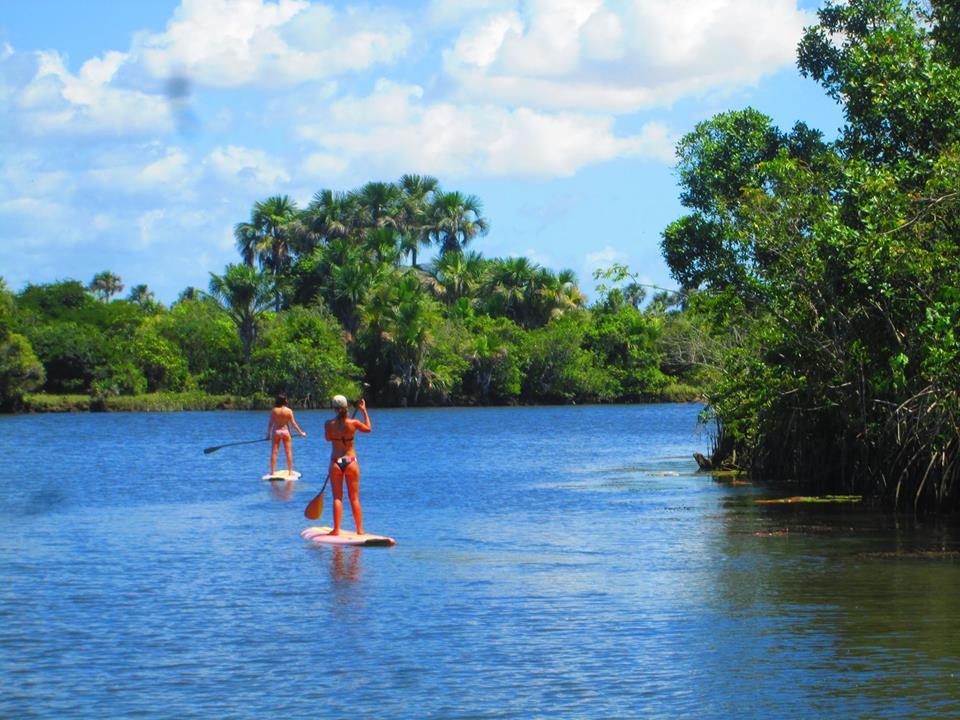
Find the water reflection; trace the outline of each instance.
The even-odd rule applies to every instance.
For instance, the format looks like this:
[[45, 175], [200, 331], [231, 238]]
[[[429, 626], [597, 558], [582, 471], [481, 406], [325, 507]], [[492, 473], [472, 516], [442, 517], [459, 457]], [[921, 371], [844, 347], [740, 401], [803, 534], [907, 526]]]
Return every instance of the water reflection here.
[[[760, 506], [745, 497], [726, 503], [722, 535], [714, 560], [718, 571], [712, 575], [715, 607], [725, 615], [725, 623], [715, 623], [729, 636], [720, 644], [746, 668], [751, 662], [786, 665], [803, 674], [804, 686], [785, 690], [794, 702], [812, 707], [834, 704], [860, 708], [864, 717], [931, 717], [960, 703], [960, 664], [955, 639], [960, 623], [960, 606], [955, 602], [960, 586], [960, 566], [956, 561], [960, 538], [956, 527], [940, 524], [930, 527], [886, 517], [862, 507]], [[736, 639], [748, 634], [756, 640], [746, 649]]]
[[294, 481], [273, 481], [269, 482], [271, 495], [276, 502], [286, 502], [292, 500], [294, 485]]
[[330, 565], [331, 577], [334, 583], [355, 583], [361, 579], [361, 561], [362, 549], [358, 547], [351, 547], [331, 546], [331, 560]]

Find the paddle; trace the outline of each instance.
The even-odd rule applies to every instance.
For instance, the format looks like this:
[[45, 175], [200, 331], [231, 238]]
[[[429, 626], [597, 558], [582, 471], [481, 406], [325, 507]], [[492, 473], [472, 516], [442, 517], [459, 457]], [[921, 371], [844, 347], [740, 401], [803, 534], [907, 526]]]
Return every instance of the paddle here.
[[218, 446], [207, 447], [203, 451], [204, 454], [211, 454], [225, 447], [248, 444], [263, 442], [269, 441], [269, 438], [262, 438], [257, 440], [235, 442], [223, 444]]
[[[225, 447], [257, 443], [263, 442], [267, 442], [272, 438], [262, 438], [257, 440], [243, 441], [228, 443], [217, 446], [208, 447], [203, 450], [203, 454], [211, 454]], [[291, 439], [298, 436], [291, 434]]]
[[304, 516], [311, 520], [316, 520], [321, 516], [324, 505], [324, 497], [325, 489], [329, 480], [329, 470], [320, 492], [309, 502], [304, 511]]
[[[324, 497], [325, 489], [330, 477], [329, 469], [327, 476], [319, 493], [309, 502], [304, 511], [305, 517], [311, 520], [316, 520], [321, 516], [324, 506]], [[353, 412], [353, 418], [355, 418], [359, 408], [359, 400]]]

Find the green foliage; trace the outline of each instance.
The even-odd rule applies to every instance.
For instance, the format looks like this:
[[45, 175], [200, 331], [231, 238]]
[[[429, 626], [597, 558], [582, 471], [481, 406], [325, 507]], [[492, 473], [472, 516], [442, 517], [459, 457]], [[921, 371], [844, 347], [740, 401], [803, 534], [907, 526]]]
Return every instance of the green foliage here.
[[570, 402], [594, 402], [614, 399], [616, 395], [616, 380], [607, 368], [603, 367], [596, 354], [585, 348], [590, 318], [588, 312], [566, 314], [550, 322], [542, 328], [529, 332], [525, 345], [525, 372], [520, 395], [527, 401], [540, 401], [557, 403]]
[[273, 321], [265, 331], [260, 344], [252, 356], [251, 373], [253, 385], [263, 394], [272, 395], [283, 392], [295, 403], [309, 407], [325, 406], [331, 396], [338, 393], [353, 397], [359, 395], [359, 370], [349, 359], [343, 339], [341, 328], [329, 314], [317, 308], [293, 307]]
[[594, 311], [591, 324], [587, 333], [586, 346], [596, 354], [600, 363], [609, 373], [611, 380], [610, 394], [631, 401], [656, 398], [670, 381], [661, 369], [661, 353], [657, 341], [663, 325], [662, 318], [645, 315], [632, 306], [624, 305], [616, 309], [599, 309]]
[[17, 333], [8, 333], [0, 336], [0, 408], [11, 408], [20, 404], [24, 395], [42, 386], [45, 378], [43, 367], [34, 352], [27, 338]]
[[29, 341], [45, 369], [46, 379], [44, 390], [55, 393], [66, 393], [87, 392], [100, 369], [107, 365], [111, 354], [106, 336], [98, 328], [68, 321], [61, 321], [30, 328], [28, 335]]
[[236, 327], [242, 345], [244, 362], [248, 363], [261, 324], [261, 320], [269, 308], [275, 292], [275, 282], [268, 276], [247, 265], [231, 265], [227, 266], [223, 275], [219, 276], [212, 273], [209, 288], [211, 296], [220, 304]]
[[88, 288], [103, 302], [109, 302], [112, 296], [121, 293], [124, 287], [121, 277], [109, 271], [104, 271], [95, 275]]
[[516, 401], [520, 395], [523, 376], [522, 366], [526, 356], [523, 349], [524, 331], [508, 318], [494, 318], [481, 314], [469, 320], [468, 327], [472, 335], [472, 344], [468, 349], [469, 368], [464, 371], [463, 393], [481, 403], [503, 403]]
[[28, 285], [17, 297], [17, 308], [51, 319], [60, 318], [67, 314], [92, 305], [94, 301], [80, 282], [71, 280], [45, 285]]
[[168, 391], [177, 392], [188, 389], [188, 364], [177, 346], [158, 332], [155, 323], [145, 323], [138, 331], [130, 343], [124, 349], [124, 354], [141, 373], [146, 380], [146, 388], [147, 392]]
[[808, 30], [799, 49], [799, 66], [843, 105], [847, 122], [839, 141], [829, 148], [805, 128], [784, 136], [750, 112], [735, 122], [729, 113], [703, 123], [680, 144], [683, 201], [695, 212], [664, 232], [664, 249], [676, 278], [686, 285], [706, 287], [687, 317], [707, 331], [718, 369], [709, 399], [720, 425], [716, 460], [730, 457], [767, 478], [794, 478], [817, 490], [875, 494], [894, 504], [946, 509], [960, 505], [960, 467], [955, 461], [960, 443], [956, 328], [960, 318], [960, 222], [960, 70], [956, 64], [957, 28], [949, 4], [934, 3], [930, 11], [901, 0], [852, 0], [823, 7], [819, 25]]
[[[168, 310], [143, 283], [132, 285], [125, 299], [112, 299], [124, 289], [121, 278], [105, 270], [87, 288], [75, 281], [28, 287], [16, 297], [0, 291], [0, 333], [20, 332], [31, 342], [46, 371], [46, 392], [92, 394], [93, 403], [64, 396], [49, 403], [30, 395], [31, 407], [108, 409], [169, 407], [200, 400], [207, 393], [264, 397], [282, 390], [297, 404], [317, 407], [335, 392], [358, 396], [362, 380], [371, 401], [389, 405], [594, 401], [662, 398], [692, 395], [678, 383], [691, 378], [664, 374], [658, 336], [675, 304], [668, 296], [657, 297], [644, 312], [645, 289], [633, 281], [609, 294], [595, 328], [574, 274], [567, 269], [556, 272], [519, 257], [488, 259], [468, 247], [490, 228], [478, 197], [442, 189], [435, 178], [405, 174], [398, 183], [370, 182], [348, 192], [320, 190], [302, 211], [286, 196], [274, 196], [254, 204], [249, 220], [234, 227], [242, 263], [227, 265], [221, 275], [211, 273], [209, 294], [188, 287]], [[432, 245], [438, 256], [420, 267], [417, 253]]]
[[235, 325], [219, 305], [208, 297], [198, 297], [193, 299], [186, 299], [175, 304], [168, 315], [159, 320], [158, 331], [166, 338], [178, 346], [186, 361], [189, 372], [194, 376], [199, 387], [211, 393], [235, 392], [239, 390], [243, 348]]

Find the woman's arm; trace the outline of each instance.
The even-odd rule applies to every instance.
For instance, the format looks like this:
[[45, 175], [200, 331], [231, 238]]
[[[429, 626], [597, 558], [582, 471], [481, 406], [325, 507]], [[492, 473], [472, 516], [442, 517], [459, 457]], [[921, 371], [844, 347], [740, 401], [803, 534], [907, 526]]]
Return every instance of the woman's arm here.
[[362, 398], [358, 404], [358, 408], [363, 414], [364, 419], [362, 422], [358, 420], [354, 419], [352, 421], [354, 428], [363, 432], [369, 433], [372, 429], [372, 425], [365, 406], [365, 402]]
[[270, 440], [274, 424], [274, 420], [272, 411], [268, 420], [267, 431], [266, 439]]
[[305, 437], [306, 433], [302, 431], [295, 421], [293, 413], [291, 409], [289, 419], [290, 423], [294, 428], [300, 435]]

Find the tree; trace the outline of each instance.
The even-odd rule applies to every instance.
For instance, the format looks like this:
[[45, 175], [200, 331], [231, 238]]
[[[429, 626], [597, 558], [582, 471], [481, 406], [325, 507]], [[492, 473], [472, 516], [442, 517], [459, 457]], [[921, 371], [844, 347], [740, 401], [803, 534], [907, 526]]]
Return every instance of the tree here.
[[399, 185], [402, 194], [398, 219], [398, 226], [402, 236], [402, 250], [409, 254], [411, 267], [417, 267], [417, 254], [420, 247], [431, 243], [429, 219], [430, 208], [433, 197], [440, 192], [439, 182], [435, 177], [412, 174], [405, 174], [400, 178]]
[[127, 298], [129, 302], [139, 306], [144, 309], [149, 310], [155, 310], [160, 306], [155, 299], [154, 293], [150, 290], [146, 284], [140, 284], [131, 288]]
[[20, 404], [25, 393], [39, 389], [43, 385], [45, 378], [44, 368], [35, 354], [27, 338], [17, 333], [10, 333], [0, 339], [0, 409], [10, 409]]
[[396, 229], [399, 223], [399, 218], [402, 200], [402, 195], [398, 186], [392, 183], [380, 182], [368, 182], [360, 188], [352, 193], [352, 200], [355, 204], [355, 209], [357, 213], [357, 225], [366, 231], [374, 229], [387, 227]]
[[5, 281], [0, 276], [0, 409], [9, 409], [19, 404], [24, 394], [37, 389], [42, 386], [45, 379], [43, 368], [27, 338], [13, 331], [15, 320], [15, 301], [13, 295], [8, 291]]
[[158, 331], [162, 336], [176, 345], [186, 361], [189, 372], [195, 377], [200, 388], [208, 392], [244, 392], [239, 383], [239, 360], [242, 356], [243, 350], [236, 326], [220, 305], [213, 298], [201, 293], [197, 298], [180, 300], [171, 309], [170, 313], [159, 318]]
[[325, 406], [329, 398], [336, 393], [352, 396], [359, 392], [359, 369], [349, 360], [341, 328], [328, 312], [318, 308], [293, 307], [276, 317], [264, 331], [262, 341], [252, 356], [252, 372], [255, 384], [261, 392], [272, 395], [282, 391], [294, 402], [309, 407]]
[[111, 297], [118, 294], [123, 291], [124, 287], [121, 277], [109, 271], [104, 271], [95, 275], [88, 288], [103, 302], [109, 302]]
[[247, 265], [231, 265], [227, 266], [223, 275], [219, 276], [212, 273], [209, 287], [210, 295], [219, 303], [236, 327], [242, 344], [244, 365], [249, 363], [253, 346], [256, 340], [261, 319], [269, 307], [274, 293], [274, 282], [270, 277]]
[[524, 346], [525, 358], [521, 397], [528, 402], [550, 402], [555, 403], [609, 400], [615, 395], [615, 383], [609, 373], [599, 362], [595, 353], [586, 348], [589, 318], [586, 312], [566, 314], [529, 333]]
[[496, 258], [490, 262], [486, 278], [483, 307], [490, 314], [509, 318], [527, 328], [533, 317], [533, 306], [537, 289], [536, 280], [540, 267], [525, 257]]
[[434, 195], [429, 214], [430, 233], [438, 245], [442, 254], [462, 252], [475, 237], [487, 234], [489, 227], [488, 222], [482, 215], [482, 203], [476, 196], [463, 194], [459, 192], [446, 192], [438, 191]]
[[236, 244], [246, 265], [253, 266], [255, 259], [261, 269], [269, 273], [274, 278], [275, 307], [278, 312], [282, 305], [282, 300], [280, 276], [288, 269], [292, 261], [292, 235], [294, 223], [299, 218], [299, 212], [296, 204], [287, 195], [269, 197], [265, 200], [254, 203], [249, 222], [237, 224], [234, 229]]
[[372, 290], [361, 308], [364, 328], [364, 345], [374, 363], [373, 372], [385, 374], [387, 386], [393, 386], [402, 406], [418, 404], [422, 392], [430, 387], [431, 378], [425, 371], [426, 358], [441, 316], [439, 307], [413, 273], [395, 273], [383, 277]]
[[437, 295], [448, 305], [452, 305], [462, 298], [473, 298], [483, 283], [487, 270], [488, 264], [479, 253], [469, 251], [465, 253], [451, 253], [438, 256], [431, 264], [428, 269], [429, 275], [433, 278], [433, 282]]
[[326, 189], [316, 192], [311, 201], [298, 220], [291, 225], [295, 248], [299, 255], [306, 256], [310, 254], [318, 247], [333, 240], [346, 237], [352, 230], [356, 213], [353, 207], [353, 198], [348, 194]]
[[[701, 307], [737, 338], [721, 350], [722, 373], [709, 399], [721, 427], [715, 460], [729, 457], [769, 479], [798, 479], [815, 491], [874, 494], [892, 504], [948, 510], [960, 506], [960, 465], [954, 461], [960, 442], [960, 376], [955, 328], [960, 324], [960, 127], [960, 72], [953, 53], [958, 31], [939, 22], [950, 18], [936, 2], [928, 13], [915, 3], [896, 0], [852, 0], [824, 5], [818, 25], [807, 30], [799, 50], [799, 66], [842, 104], [847, 122], [837, 144], [825, 147], [814, 132], [802, 128], [780, 138], [775, 154], [761, 151], [769, 134], [758, 123], [745, 135], [733, 132], [728, 117], [708, 121], [681, 146], [684, 201], [716, 232], [714, 245], [678, 240], [677, 267], [709, 288]], [[722, 249], [720, 269], [711, 263], [710, 249]]]

